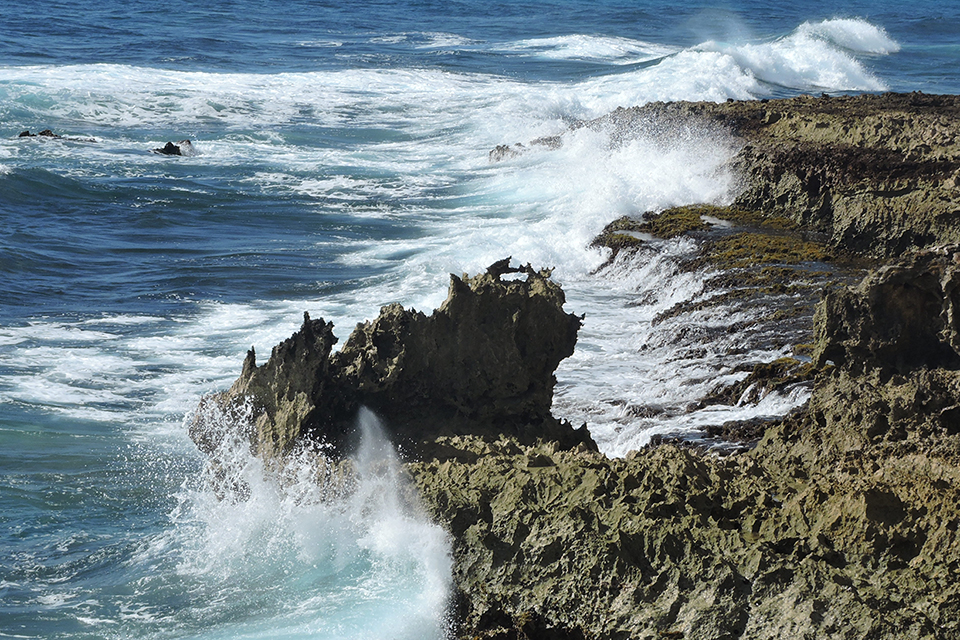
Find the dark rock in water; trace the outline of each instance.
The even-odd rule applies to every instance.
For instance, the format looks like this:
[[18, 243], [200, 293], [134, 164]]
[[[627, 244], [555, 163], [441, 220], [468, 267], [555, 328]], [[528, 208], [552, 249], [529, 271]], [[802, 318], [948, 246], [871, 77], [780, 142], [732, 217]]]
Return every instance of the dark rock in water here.
[[[213, 399], [223, 408], [237, 407], [249, 400], [253, 406], [251, 444], [262, 456], [277, 457], [306, 442], [323, 442], [342, 452], [350, 440], [356, 414], [362, 404], [381, 414], [395, 440], [410, 451], [429, 455], [439, 435], [471, 434], [495, 439], [505, 434], [530, 444], [545, 438], [572, 447], [584, 442], [595, 448], [585, 428], [578, 431], [552, 417], [550, 411], [557, 364], [573, 352], [581, 318], [563, 311], [564, 294], [545, 271], [535, 271], [531, 267], [511, 268], [502, 260], [486, 273], [469, 278], [452, 276], [448, 298], [431, 316], [393, 304], [382, 308], [378, 319], [358, 325], [340, 352], [331, 353], [336, 340], [330, 324], [305, 316], [301, 329], [274, 349], [268, 362], [257, 367], [253, 350], [248, 354], [240, 377], [229, 390]], [[218, 434], [200, 422], [190, 432], [202, 450], [213, 451]], [[503, 274], [522, 274], [522, 279], [502, 280]]]
[[162, 155], [187, 156], [195, 155], [195, 150], [190, 140], [182, 140], [175, 144], [172, 142], [168, 142], [161, 148], [155, 148], [152, 152]]
[[498, 145], [488, 153], [488, 158], [491, 163], [498, 162], [520, 156], [535, 147], [543, 147], [547, 149], [559, 149], [562, 145], [562, 140], [560, 136], [548, 136], [539, 138], [530, 141], [529, 146], [519, 143], [511, 145]]
[[18, 137], [37, 137], [58, 138], [62, 137], [53, 133], [51, 129], [47, 129], [42, 131], [37, 134], [33, 134], [28, 130], [21, 132]]
[[172, 142], [167, 142], [164, 147], [154, 149], [155, 153], [163, 155], [181, 155], [180, 147]]
[[67, 137], [56, 134], [51, 129], [45, 129], [36, 134], [31, 133], [28, 129], [22, 132], [17, 137], [24, 138], [39, 138], [60, 140], [74, 142], [97, 142], [97, 140], [92, 138], [87, 138]]

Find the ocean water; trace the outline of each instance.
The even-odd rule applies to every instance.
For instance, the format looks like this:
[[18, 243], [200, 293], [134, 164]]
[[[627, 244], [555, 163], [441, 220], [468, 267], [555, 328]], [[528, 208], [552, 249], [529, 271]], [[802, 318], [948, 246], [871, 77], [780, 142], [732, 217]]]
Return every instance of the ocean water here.
[[[83, 4], [38, 0], [0, 8], [0, 295], [0, 638], [445, 638], [451, 571], [449, 539], [411, 503], [373, 415], [358, 417], [365, 439], [351, 487], [319, 486], [309, 463], [293, 464], [285, 478], [272, 477], [239, 448], [229, 453], [251, 486], [247, 500], [218, 500], [206, 482], [203, 459], [185, 433], [200, 396], [229, 386], [251, 344], [262, 354], [297, 328], [304, 310], [334, 322], [340, 339], [390, 301], [428, 311], [444, 300], [449, 273], [476, 272], [502, 257], [552, 268], [567, 292], [567, 310], [586, 315], [576, 354], [561, 365], [554, 413], [589, 428], [606, 453], [620, 456], [660, 433], [696, 436], [707, 423], [784, 413], [805, 400], [804, 389], [733, 407], [690, 408], [717, 383], [743, 377], [737, 366], [785, 354], [762, 330], [728, 331], [729, 326], [762, 327], [763, 310], [714, 308], [655, 323], [658, 313], [705, 295], [705, 274], [680, 271], [677, 261], [695, 249], [689, 239], [657, 243], [634, 258], [601, 268], [607, 257], [587, 244], [613, 218], [690, 202], [729, 202], [739, 185], [725, 165], [737, 147], [722, 131], [690, 130], [643, 135], [615, 147], [601, 133], [579, 129], [560, 150], [532, 152], [497, 164], [487, 161], [491, 147], [561, 133], [573, 122], [651, 101], [753, 99], [825, 92], [960, 92], [960, 6], [942, 2], [665, 2], [660, 0], [488, 2], [212, 0], [206, 3], [91, 0]], [[194, 155], [170, 158], [150, 151], [181, 138], [193, 140]], [[20, 131], [51, 129], [63, 139], [18, 138]]]

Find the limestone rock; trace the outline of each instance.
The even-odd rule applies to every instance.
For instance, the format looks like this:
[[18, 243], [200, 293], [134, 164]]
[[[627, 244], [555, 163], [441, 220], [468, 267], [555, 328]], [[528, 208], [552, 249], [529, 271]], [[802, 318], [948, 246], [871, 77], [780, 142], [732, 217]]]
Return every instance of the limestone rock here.
[[842, 288], [828, 291], [817, 309], [815, 359], [821, 365], [830, 360], [839, 366], [861, 372], [871, 369], [904, 373], [921, 366], [960, 366], [960, 290], [960, 247], [951, 246], [928, 251], [917, 252], [872, 272], [855, 288]]
[[[447, 300], [431, 316], [393, 304], [382, 308], [378, 319], [358, 325], [339, 352], [331, 352], [336, 341], [330, 324], [306, 316], [301, 330], [275, 348], [267, 362], [258, 367], [251, 349], [240, 377], [228, 391], [211, 399], [225, 409], [251, 403], [251, 445], [260, 456], [277, 457], [306, 442], [325, 443], [341, 454], [349, 443], [357, 409], [364, 404], [381, 415], [396, 442], [421, 455], [437, 450], [433, 443], [440, 434], [470, 433], [498, 437], [505, 433], [530, 444], [544, 437], [573, 447], [583, 442], [595, 447], [585, 429], [575, 430], [550, 415], [556, 365], [573, 352], [581, 319], [563, 311], [564, 295], [546, 271], [509, 267], [508, 260], [491, 266], [488, 272], [469, 278], [452, 276]], [[201, 449], [212, 451], [218, 432], [199, 419], [190, 433]], [[506, 274], [520, 274], [521, 278], [503, 279]]]
[[960, 95], [887, 94], [752, 101], [652, 103], [640, 107], [622, 108], [596, 120], [576, 125], [608, 132], [614, 146], [637, 136], [662, 142], [679, 130], [695, 130], [737, 148], [733, 164], [743, 180], [734, 205], [766, 216], [788, 218], [805, 231], [825, 234], [832, 247], [876, 257], [891, 258], [912, 247], [925, 247], [960, 242]]

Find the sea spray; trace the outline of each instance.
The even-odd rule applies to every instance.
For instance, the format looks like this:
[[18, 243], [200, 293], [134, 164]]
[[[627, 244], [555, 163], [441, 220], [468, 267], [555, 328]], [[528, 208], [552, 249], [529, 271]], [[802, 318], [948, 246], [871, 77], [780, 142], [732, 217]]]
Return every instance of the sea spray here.
[[144, 595], [178, 589], [191, 594], [185, 606], [153, 618], [164, 626], [153, 630], [149, 637], [254, 638], [445, 638], [447, 633], [446, 611], [450, 592], [452, 567], [448, 537], [418, 509], [415, 493], [408, 487], [395, 452], [373, 412], [363, 409], [357, 419], [358, 453], [341, 463], [330, 462], [318, 449], [304, 448], [279, 464], [252, 457], [243, 431], [244, 413], [218, 416], [227, 434], [213, 455], [206, 481], [183, 489], [179, 506], [172, 516], [176, 526], [146, 548], [138, 562], [167, 564], [171, 551], [177, 558], [173, 572], [144, 584]]

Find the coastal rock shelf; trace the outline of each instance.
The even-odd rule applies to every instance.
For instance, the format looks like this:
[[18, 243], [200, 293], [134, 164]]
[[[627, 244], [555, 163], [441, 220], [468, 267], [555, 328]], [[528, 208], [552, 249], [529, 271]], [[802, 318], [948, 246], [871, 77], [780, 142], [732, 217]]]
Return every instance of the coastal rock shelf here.
[[[258, 366], [252, 349], [232, 389], [204, 402], [238, 418], [232, 426], [259, 456], [281, 465], [286, 454], [320, 442], [329, 458], [350, 455], [352, 422], [360, 405], [370, 406], [383, 417], [423, 509], [451, 534], [454, 559], [453, 633], [460, 638], [537, 639], [635, 638], [743, 639], [812, 638], [954, 639], [960, 636], [960, 253], [958, 169], [958, 98], [913, 94], [710, 104], [656, 104], [619, 111], [584, 126], [609, 127], [614, 139], [678, 125], [718, 127], [743, 141], [736, 160], [745, 184], [734, 206], [662, 212], [613, 224], [597, 244], [628, 252], [639, 235], [706, 234], [700, 259], [722, 274], [755, 277], [759, 296], [776, 280], [853, 255], [871, 270], [856, 287], [835, 276], [814, 312], [808, 285], [802, 311], [814, 319], [810, 362], [802, 368], [776, 361], [754, 371], [755, 380], [773, 385], [798, 377], [813, 383], [812, 399], [801, 410], [758, 428], [750, 450], [723, 457], [684, 443], [659, 443], [614, 460], [599, 453], [585, 428], [575, 429], [550, 414], [555, 367], [573, 351], [581, 319], [563, 311], [564, 294], [545, 272], [499, 262], [477, 277], [452, 277], [449, 298], [430, 316], [390, 304], [374, 322], [360, 324], [338, 353], [330, 324], [305, 317], [303, 327]], [[199, 414], [190, 435], [215, 460], [218, 443], [229, 435]], [[744, 227], [713, 237], [703, 223], [718, 217]], [[498, 160], [527, 148], [498, 147]]]
[[[668, 140], [675, 131], [694, 129], [719, 136], [733, 135], [739, 149], [733, 162], [743, 181], [733, 206], [770, 218], [785, 217], [809, 232], [822, 233], [832, 247], [880, 257], [895, 257], [906, 249], [960, 241], [960, 97], [915, 93], [826, 97], [803, 96], [789, 99], [752, 101], [651, 103], [640, 107], [620, 108], [605, 117], [576, 125], [608, 133], [612, 145], [620, 145], [636, 137]], [[490, 160], [503, 160], [537, 147], [532, 145], [499, 146]], [[555, 136], [549, 148], [563, 145], [563, 136]]]

